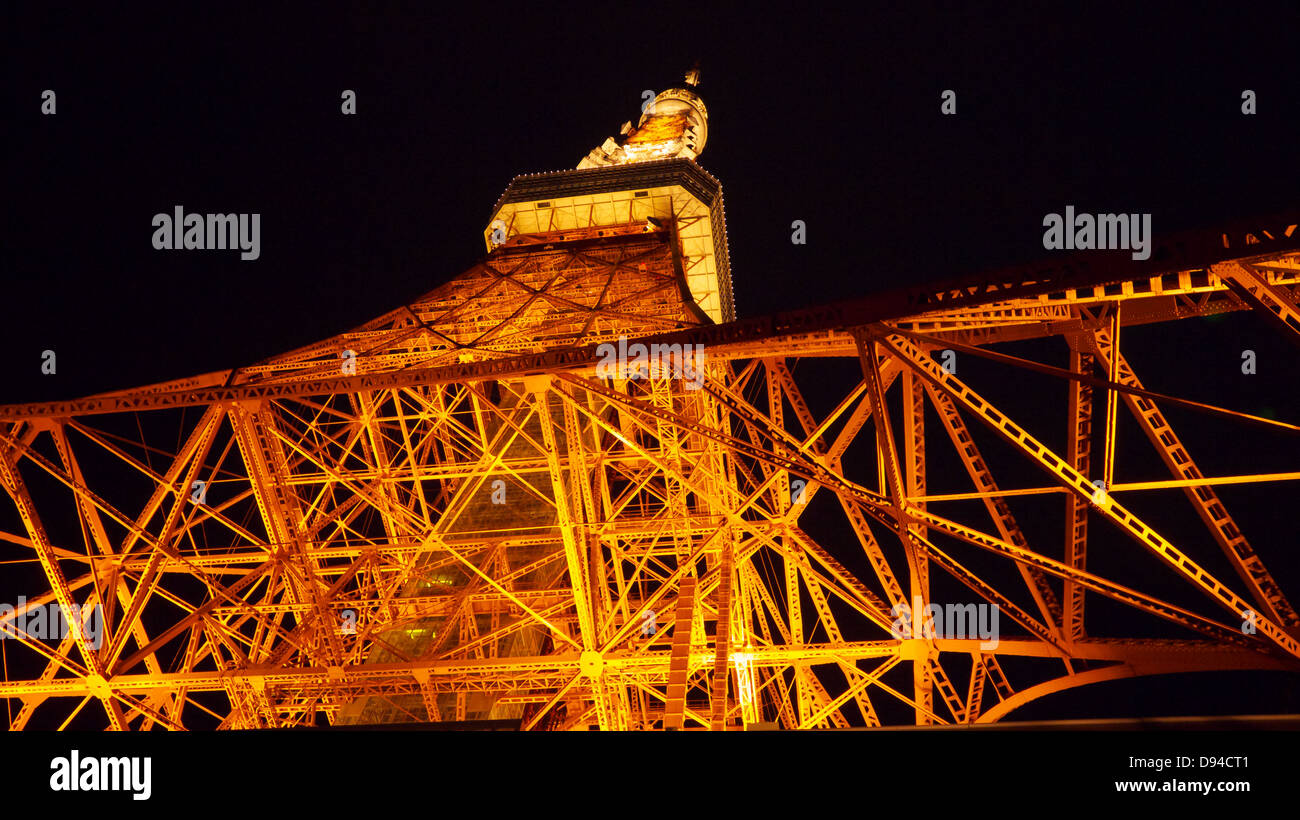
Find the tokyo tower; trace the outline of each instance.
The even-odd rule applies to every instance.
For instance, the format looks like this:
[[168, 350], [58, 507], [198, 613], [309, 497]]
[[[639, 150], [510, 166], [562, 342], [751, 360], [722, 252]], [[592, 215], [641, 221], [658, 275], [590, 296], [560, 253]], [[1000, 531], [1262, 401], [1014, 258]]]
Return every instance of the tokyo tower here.
[[[9, 728], [214, 729], [409, 723], [531, 730], [744, 730], [990, 723], [1044, 696], [1125, 677], [1221, 670], [1300, 670], [1300, 617], [1271, 566], [1294, 547], [1287, 536], [1240, 527], [1218, 493], [1227, 485], [1269, 486], [1300, 478], [1293, 403], [1276, 419], [1189, 397], [1129, 359], [1151, 325], [1192, 337], [1207, 319], [1243, 310], [1300, 341], [1300, 237], [1295, 216], [1158, 241], [1149, 263], [1104, 255], [922, 285], [761, 317], [736, 317], [721, 184], [696, 162], [707, 145], [709, 117], [693, 70], [570, 170], [515, 177], [491, 209], [481, 262], [424, 295], [352, 330], [248, 366], [74, 400], [0, 406], [0, 534], [8, 586], [26, 591], [0, 610]], [[1226, 436], [1244, 426], [1276, 439], [1271, 462], [1238, 457], [1239, 469], [1202, 471], [1176, 424], [1191, 413]], [[1012, 392], [1033, 393], [1055, 412], [1024, 414], [1003, 403]], [[1138, 451], [1164, 475], [1138, 481], [1129, 466]], [[1171, 514], [1196, 526], [1196, 539], [1167, 529]], [[845, 265], [870, 264], [848, 237]], [[46, 612], [65, 623], [54, 638]]]

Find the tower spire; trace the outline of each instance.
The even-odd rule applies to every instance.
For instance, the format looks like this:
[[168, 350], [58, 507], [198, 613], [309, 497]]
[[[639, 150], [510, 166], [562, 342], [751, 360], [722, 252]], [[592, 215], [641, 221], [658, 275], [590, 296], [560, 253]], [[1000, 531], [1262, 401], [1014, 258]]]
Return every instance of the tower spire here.
[[664, 90], [643, 105], [642, 116], [635, 127], [625, 124], [618, 137], [608, 137], [602, 145], [592, 150], [578, 165], [578, 169], [615, 165], [620, 165], [674, 158], [696, 159], [703, 151], [707, 138], [708, 113], [703, 101], [693, 90], [699, 84], [700, 74], [698, 61], [686, 72], [683, 85]]
[[692, 87], [698, 86], [700, 82], [700, 69], [699, 62], [697, 59], [686, 73], [685, 78], [686, 84]]

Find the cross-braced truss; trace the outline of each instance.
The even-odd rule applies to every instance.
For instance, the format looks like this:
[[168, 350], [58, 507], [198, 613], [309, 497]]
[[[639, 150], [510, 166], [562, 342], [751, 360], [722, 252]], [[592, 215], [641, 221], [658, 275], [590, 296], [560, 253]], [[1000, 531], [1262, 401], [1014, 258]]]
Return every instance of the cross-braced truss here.
[[[95, 724], [130, 729], [509, 719], [528, 729], [724, 728], [774, 723], [790, 728], [991, 722], [1045, 694], [1134, 675], [1229, 669], [1300, 670], [1300, 618], [1267, 564], [1281, 541], [1250, 541], [1216, 493], [1215, 486], [1298, 479], [1296, 471], [1204, 476], [1167, 415], [1172, 407], [1273, 430], [1293, 457], [1298, 426], [1149, 389], [1123, 353], [1128, 328], [1248, 309], [1300, 336], [1300, 262], [1294, 226], [1206, 263], [1145, 274], [1001, 278], [716, 326], [694, 309], [675, 266], [673, 226], [638, 225], [597, 237], [514, 243], [425, 297], [356, 330], [247, 368], [74, 401], [0, 407], [0, 481], [13, 504], [0, 535], [26, 602], [0, 619], [7, 631], [4, 695], [11, 729]], [[595, 367], [618, 338], [704, 347], [703, 382], [657, 373], [611, 377]], [[918, 603], [997, 605], [998, 635], [899, 633], [899, 612]], [[996, 407], [978, 369], [944, 365], [989, 358], [1032, 391], [1057, 383], [1058, 414], [1017, 417]], [[1116, 432], [1121, 405], [1170, 472], [1167, 481], [1120, 482]], [[1137, 512], [1157, 489], [1184, 492], [1207, 537], [1177, 540]], [[20, 629], [27, 615], [50, 605], [92, 615], [55, 643]], [[1027, 338], [1069, 357], [1066, 368], [998, 349]], [[1000, 485], [993, 466], [1013, 461], [1037, 469], [1038, 487]], [[1131, 632], [1091, 637], [1088, 612], [1101, 604]], [[1058, 526], [1049, 533], [1024, 521], [1031, 504], [1049, 508]], [[1137, 579], [1114, 568], [1145, 559]]]

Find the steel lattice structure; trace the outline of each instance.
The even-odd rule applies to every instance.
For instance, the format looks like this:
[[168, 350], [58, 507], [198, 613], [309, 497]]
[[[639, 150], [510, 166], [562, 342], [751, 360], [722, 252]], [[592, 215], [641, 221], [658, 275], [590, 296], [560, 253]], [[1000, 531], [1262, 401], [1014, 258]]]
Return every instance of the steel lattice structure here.
[[[102, 644], [76, 628], [55, 645], [21, 633], [5, 642], [11, 729], [95, 720], [115, 729], [245, 728], [330, 723], [510, 719], [525, 729], [811, 727], [992, 722], [1045, 694], [1128, 676], [1207, 670], [1300, 668], [1300, 617], [1213, 487], [1299, 478], [1297, 472], [1204, 477], [1164, 413], [1173, 406], [1295, 435], [1299, 427], [1147, 389], [1122, 352], [1127, 328], [1252, 309], [1293, 336], [1300, 334], [1300, 242], [1294, 218], [1165, 243], [1145, 266], [1101, 254], [1092, 263], [1005, 272], [756, 319], [733, 320], [720, 187], [687, 155], [518, 178], [496, 207], [485, 260], [421, 298], [352, 331], [249, 367], [73, 401], [0, 407], [0, 478], [22, 530], [0, 532], [9, 552], [39, 565], [24, 606], [0, 619], [11, 633], [25, 611], [50, 604], [103, 611]], [[973, 638], [896, 636], [897, 606], [931, 600], [940, 576], [1001, 611], [1005, 626], [994, 649]], [[997, 409], [982, 384], [942, 366], [945, 349], [1060, 382], [1060, 415], [1025, 419]], [[1163, 572], [1201, 594], [1193, 605], [1132, 586], [1095, 567], [1098, 527], [1124, 535], [1123, 549], [1151, 555]], [[597, 366], [622, 336], [627, 344], [703, 345], [701, 386], [669, 373], [606, 375]], [[1132, 511], [1127, 499], [1156, 488], [1182, 489], [1207, 536], [1194, 544], [1172, 541]], [[1115, 480], [1117, 417], [1123, 404], [1169, 471], [1169, 480], [1126, 484]], [[1176, 637], [1090, 637], [1085, 613], [1103, 599], [1138, 621], [1165, 623]], [[1001, 488], [984, 453], [989, 440], [1036, 468], [1046, 480], [1038, 488]], [[1012, 512], [1011, 498], [1065, 518], [1056, 540], [1028, 536]], [[1068, 369], [1004, 352], [1006, 344], [1033, 339], [1069, 353]], [[939, 448], [958, 466], [968, 492], [929, 493]], [[1204, 565], [1215, 544], [1234, 574], [1212, 574]], [[1064, 449], [1044, 443], [1064, 430]]]

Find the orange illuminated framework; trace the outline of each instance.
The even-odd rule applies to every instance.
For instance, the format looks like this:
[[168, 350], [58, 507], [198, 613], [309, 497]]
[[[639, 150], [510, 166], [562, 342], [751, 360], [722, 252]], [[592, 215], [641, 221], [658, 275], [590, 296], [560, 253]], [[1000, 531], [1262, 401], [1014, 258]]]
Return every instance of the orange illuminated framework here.
[[[1123, 352], [1132, 328], [1160, 324], [1174, 330], [1222, 313], [1253, 311], [1294, 339], [1300, 332], [1300, 238], [1295, 215], [1160, 246], [1145, 266], [1103, 255], [1088, 264], [1015, 270], [754, 319], [735, 318], [720, 185], [694, 162], [706, 139], [707, 114], [692, 84], [667, 92], [624, 142], [594, 150], [577, 170], [515, 178], [492, 210], [483, 261], [422, 297], [350, 331], [250, 366], [76, 400], [0, 407], [0, 481], [10, 505], [0, 513], [5, 559], [27, 562], [25, 604], [0, 616], [8, 638], [3, 695], [11, 729], [93, 724], [128, 730], [490, 721], [529, 730], [798, 728], [995, 722], [1043, 695], [1122, 677], [1208, 670], [1300, 670], [1300, 618], [1267, 564], [1291, 539], [1241, 530], [1215, 488], [1298, 480], [1296, 420], [1259, 417], [1149, 387]], [[1204, 476], [1170, 418], [1174, 408], [1278, 436], [1278, 466]], [[953, 589], [1001, 614], [999, 638], [896, 635], [898, 607]], [[699, 390], [673, 378], [601, 378], [602, 346], [629, 342], [702, 345], [707, 357]], [[1057, 416], [1022, 418], [996, 407], [981, 368], [946, 368], [943, 352], [999, 365], [1025, 385], [1059, 396]], [[93, 647], [84, 629], [50, 642], [18, 630], [23, 611], [49, 605], [104, 613], [103, 640]], [[1115, 441], [1119, 413], [1127, 413], [1169, 478], [1129, 482]], [[1178, 502], [1203, 523], [1204, 538], [1186, 543], [1162, 533], [1146, 512]], [[1133, 626], [1128, 635], [1091, 636], [1086, 615], [1098, 602]], [[1014, 510], [1045, 507], [1063, 523], [1051, 537], [1022, 528]], [[1032, 340], [1067, 351], [1068, 367], [1028, 358], [1007, 345]], [[992, 468], [1010, 458], [1034, 468], [1038, 485], [1000, 483]], [[1117, 577], [1113, 569], [1141, 557], [1163, 583]]]

